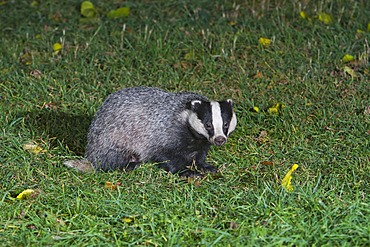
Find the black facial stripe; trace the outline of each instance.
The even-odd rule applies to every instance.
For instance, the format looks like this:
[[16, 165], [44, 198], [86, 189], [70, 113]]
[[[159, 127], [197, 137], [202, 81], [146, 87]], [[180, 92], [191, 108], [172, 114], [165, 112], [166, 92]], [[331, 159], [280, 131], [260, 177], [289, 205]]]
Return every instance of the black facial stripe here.
[[[212, 124], [212, 109], [210, 103], [210, 102], [201, 101], [203, 102], [202, 103], [197, 105], [197, 107], [193, 109], [196, 114], [203, 124], [205, 126], [206, 123], [208, 123]], [[211, 129], [206, 129], [210, 137], [214, 135], [214, 132], [213, 125]]]
[[[226, 101], [221, 101], [219, 102], [221, 110], [221, 114], [223, 121], [224, 124], [227, 123], [229, 124], [231, 120], [233, 115], [233, 111], [232, 104]], [[229, 128], [224, 126], [223, 129], [224, 134], [227, 135], [228, 130]]]

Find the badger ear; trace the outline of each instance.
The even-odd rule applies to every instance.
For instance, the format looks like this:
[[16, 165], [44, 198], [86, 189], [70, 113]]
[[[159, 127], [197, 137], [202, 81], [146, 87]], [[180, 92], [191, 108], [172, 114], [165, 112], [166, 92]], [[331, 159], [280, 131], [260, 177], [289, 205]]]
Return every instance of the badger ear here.
[[226, 100], [228, 104], [229, 103], [233, 108], [233, 103], [232, 99], [228, 99]]
[[192, 100], [190, 103], [190, 108], [193, 112], [194, 111], [202, 104], [202, 101], [198, 100]]

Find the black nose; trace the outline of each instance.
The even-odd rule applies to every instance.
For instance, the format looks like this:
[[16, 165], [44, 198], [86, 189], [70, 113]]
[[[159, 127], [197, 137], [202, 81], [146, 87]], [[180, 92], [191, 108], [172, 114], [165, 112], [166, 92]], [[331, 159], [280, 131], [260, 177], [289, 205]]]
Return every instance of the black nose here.
[[214, 143], [216, 146], [220, 146], [226, 143], [226, 138], [222, 136], [219, 136], [214, 139]]

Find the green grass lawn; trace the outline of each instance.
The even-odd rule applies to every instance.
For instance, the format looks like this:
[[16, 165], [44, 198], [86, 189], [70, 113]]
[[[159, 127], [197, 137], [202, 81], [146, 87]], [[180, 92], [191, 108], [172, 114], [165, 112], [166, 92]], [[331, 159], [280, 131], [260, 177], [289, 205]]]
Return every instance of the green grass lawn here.
[[[370, 246], [370, 90], [369, 75], [370, 1], [364, 1], [226, 1], [93, 1], [98, 16], [88, 20], [81, 15], [79, 1], [6, 1], [0, 1], [0, 235], [1, 246], [115, 246], [119, 245], [164, 246]], [[239, 124], [225, 146], [212, 148], [208, 161], [221, 169], [220, 174], [195, 180], [187, 180], [160, 170], [150, 163], [129, 173], [119, 172], [84, 174], [64, 167], [63, 161], [83, 156], [88, 126], [94, 114], [107, 95], [121, 88], [140, 85], [155, 86], [171, 91], [194, 91], [213, 99], [233, 98]], [[282, 187], [281, 181], [295, 162], [299, 165], [292, 178], [293, 191], [289, 192]], [[105, 14], [120, 7], [130, 7], [130, 16], [111, 19]], [[25, 189], [34, 189], [32, 196], [24, 200], [12, 199]], [[278, 103], [285, 105], [276, 115], [268, 109]], [[260, 37], [272, 40], [269, 45], [259, 44]], [[346, 54], [353, 56], [353, 61], [342, 61]], [[52, 50], [55, 43], [63, 45], [59, 51]], [[107, 182], [112, 183], [118, 187], [107, 186]], [[252, 111], [257, 106], [260, 112]]]

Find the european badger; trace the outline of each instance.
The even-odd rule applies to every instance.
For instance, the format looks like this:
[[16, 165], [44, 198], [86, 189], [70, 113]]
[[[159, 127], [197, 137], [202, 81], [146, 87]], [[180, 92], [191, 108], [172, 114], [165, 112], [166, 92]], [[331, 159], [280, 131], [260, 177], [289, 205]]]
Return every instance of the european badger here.
[[233, 107], [232, 100], [218, 101], [210, 101], [205, 97], [195, 93], [186, 92], [180, 93], [169, 93], [157, 88], [143, 87], [137, 87], [123, 89], [112, 94], [108, 97], [98, 111], [89, 129], [85, 158], [98, 170], [106, 171], [116, 169], [130, 170], [144, 162], [156, 162], [157, 166], [171, 173], [178, 173], [182, 176], [201, 176], [199, 172], [188, 169], [194, 166], [198, 170], [205, 172], [217, 172], [217, 168], [206, 162], [206, 156], [211, 144], [218, 146], [225, 144], [229, 135], [235, 128], [237, 122]]

